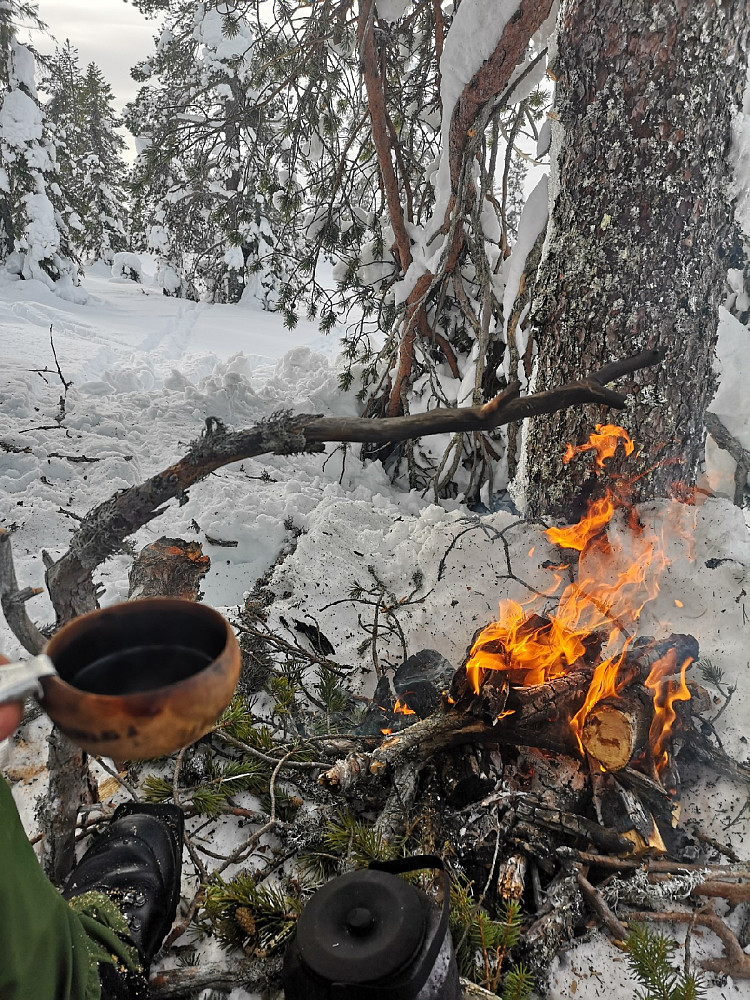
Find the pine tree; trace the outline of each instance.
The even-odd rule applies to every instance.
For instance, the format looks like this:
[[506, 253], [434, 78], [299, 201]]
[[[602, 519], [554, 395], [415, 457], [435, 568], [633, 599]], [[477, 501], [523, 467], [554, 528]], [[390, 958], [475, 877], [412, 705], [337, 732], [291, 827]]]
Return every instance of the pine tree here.
[[58, 183], [64, 193], [71, 210], [66, 221], [76, 250], [80, 254], [83, 231], [83, 220], [87, 211], [87, 204], [83, 195], [81, 161], [86, 149], [86, 117], [82, 99], [83, 79], [77, 50], [67, 38], [62, 47], [57, 47], [53, 55], [47, 59], [41, 84], [42, 91], [48, 95], [44, 110], [58, 155]]
[[77, 264], [64, 216], [71, 213], [58, 183], [59, 171], [56, 148], [50, 134], [44, 112], [38, 101], [35, 80], [35, 56], [30, 48], [20, 43], [16, 37], [18, 27], [25, 22], [41, 29], [36, 5], [15, 0], [4, 0], [0, 5], [0, 263], [8, 272], [24, 278], [34, 278], [70, 295], [72, 283], [77, 280]]

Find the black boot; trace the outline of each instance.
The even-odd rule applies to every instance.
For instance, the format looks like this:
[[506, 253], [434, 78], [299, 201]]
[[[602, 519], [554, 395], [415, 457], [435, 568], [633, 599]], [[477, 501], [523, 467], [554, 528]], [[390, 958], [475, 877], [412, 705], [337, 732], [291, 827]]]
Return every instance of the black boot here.
[[68, 899], [92, 891], [102, 892], [111, 898], [125, 918], [147, 976], [151, 961], [159, 949], [174, 920], [180, 892], [184, 815], [178, 807], [170, 805], [127, 803], [117, 808], [110, 824], [89, 849], [71, 873], [62, 891], [63, 896]]

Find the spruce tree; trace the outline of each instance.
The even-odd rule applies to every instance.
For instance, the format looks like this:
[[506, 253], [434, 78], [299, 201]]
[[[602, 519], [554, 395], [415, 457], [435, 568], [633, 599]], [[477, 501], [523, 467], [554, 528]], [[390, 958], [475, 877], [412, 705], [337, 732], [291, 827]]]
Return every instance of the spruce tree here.
[[67, 38], [62, 47], [57, 47], [53, 55], [46, 60], [41, 88], [48, 98], [43, 108], [58, 155], [58, 183], [64, 194], [71, 211], [67, 219], [71, 239], [80, 255], [83, 232], [83, 219], [86, 215], [87, 206], [82, 189], [82, 175], [81, 162], [86, 150], [86, 115], [83, 103], [83, 81], [78, 51]]
[[265, 164], [268, 133], [263, 117], [253, 108], [253, 80], [254, 38], [246, 17], [225, 16], [211, 6], [180, 0], [166, 4], [138, 3], [145, 12], [169, 6], [154, 55], [133, 72], [145, 84], [126, 112], [126, 121], [140, 148], [132, 176], [135, 236], [143, 248], [157, 254], [165, 293], [217, 301], [238, 301], [248, 284], [254, 283], [261, 296], [269, 293], [275, 282], [262, 262], [270, 250], [272, 237], [267, 218], [271, 208]]
[[18, 41], [17, 30], [23, 23], [42, 28], [36, 5], [15, 0], [5, 0], [0, 6], [0, 263], [8, 272], [27, 279], [34, 278], [70, 295], [72, 283], [77, 280], [77, 263], [64, 216], [70, 213], [59, 184], [59, 169], [56, 148], [51, 136], [44, 111], [38, 100], [35, 79], [36, 60], [32, 50]]
[[126, 250], [128, 246], [127, 225], [126, 165], [122, 155], [127, 145], [118, 130], [122, 122], [113, 108], [114, 95], [96, 63], [89, 63], [83, 82], [82, 95], [86, 121], [86, 148], [82, 163], [82, 194], [87, 207], [83, 219], [84, 229], [81, 248], [85, 259], [112, 262], [115, 253]]
[[89, 65], [84, 76], [80, 66], [78, 50], [67, 40], [48, 61], [44, 85], [49, 97], [45, 110], [53, 127], [60, 163], [60, 184], [73, 210], [68, 222], [78, 255], [87, 262], [101, 259], [110, 264], [115, 253], [127, 248], [127, 201], [125, 182], [127, 169], [122, 154], [127, 145], [117, 130], [121, 123], [112, 105], [114, 98], [111, 88], [94, 62]]

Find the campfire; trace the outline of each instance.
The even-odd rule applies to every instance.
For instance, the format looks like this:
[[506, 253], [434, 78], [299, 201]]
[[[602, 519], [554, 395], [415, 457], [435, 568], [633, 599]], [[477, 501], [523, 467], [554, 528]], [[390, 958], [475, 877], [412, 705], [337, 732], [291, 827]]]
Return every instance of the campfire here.
[[[677, 502], [651, 526], [647, 510], [637, 511], [628, 500], [629, 481], [608, 476], [612, 488], [602, 488], [608, 460], [622, 448], [627, 457], [636, 447], [622, 427], [599, 425], [584, 446], [567, 448], [566, 461], [592, 460], [597, 474], [585, 514], [573, 525], [546, 528], [546, 539], [557, 547], [557, 556], [541, 565], [549, 579], [525, 601], [502, 600], [497, 619], [477, 631], [458, 669], [433, 650], [422, 650], [404, 661], [390, 678], [381, 676], [372, 706], [357, 733], [380, 739], [378, 748], [357, 750], [320, 775], [319, 783], [358, 802], [364, 791], [372, 802], [384, 780], [391, 786], [374, 827], [387, 839], [400, 837], [405, 816], [416, 817], [428, 850], [445, 854], [477, 886], [484, 886], [484, 903], [500, 911], [509, 900], [521, 901], [527, 916], [519, 954], [542, 977], [553, 956], [576, 936], [590, 909], [618, 941], [628, 933], [605, 900], [633, 905], [644, 897], [621, 882], [616, 894], [609, 884], [613, 872], [641, 873], [648, 885], [687, 878], [685, 893], [746, 897], [746, 871], [712, 863], [691, 828], [680, 828], [680, 767], [699, 761], [745, 781], [745, 768], [728, 759], [705, 734], [701, 718], [712, 702], [706, 691], [687, 674], [699, 657], [698, 643], [692, 635], [670, 633], [665, 594], [658, 603], [660, 583], [676, 551], [690, 551], [690, 508]], [[669, 913], [678, 923], [696, 919], [729, 938], [716, 914], [680, 912]], [[734, 943], [730, 960], [709, 967], [750, 975]]]
[[[627, 483], [616, 492], [608, 487], [603, 497], [589, 502], [585, 515], [574, 526], [546, 529], [546, 537], [562, 549], [579, 553], [574, 579], [564, 583], [569, 564], [548, 567], [555, 578], [548, 591], [535, 597], [526, 608], [513, 601], [501, 602], [499, 619], [483, 629], [474, 641], [464, 668], [473, 693], [479, 695], [488, 672], [497, 671], [503, 676], [499, 687], [529, 687], [555, 680], [594, 662], [595, 668], [582, 705], [569, 720], [580, 753], [589, 755], [606, 771], [616, 771], [633, 761], [652, 778], [669, 770], [669, 737], [676, 715], [675, 702], [691, 699], [684, 673], [698, 655], [684, 636], [667, 645], [636, 642], [642, 608], [659, 593], [659, 577], [669, 562], [662, 539], [642, 525], [627, 500]], [[567, 464], [580, 453], [594, 451], [596, 471], [602, 471], [620, 444], [629, 456], [635, 445], [621, 426], [599, 424], [587, 443], [576, 448], [568, 445], [564, 460]], [[558, 594], [556, 609], [544, 613], [535, 609]], [[648, 662], [648, 674], [643, 678], [644, 656]], [[497, 719], [507, 716], [502, 708]]]

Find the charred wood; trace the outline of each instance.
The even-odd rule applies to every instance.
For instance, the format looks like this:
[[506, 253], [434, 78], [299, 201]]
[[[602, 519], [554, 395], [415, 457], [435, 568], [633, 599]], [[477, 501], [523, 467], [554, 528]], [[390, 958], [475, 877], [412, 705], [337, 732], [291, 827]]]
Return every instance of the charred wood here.
[[572, 941], [576, 926], [580, 922], [583, 911], [583, 898], [575, 871], [564, 871], [549, 886], [546, 894], [545, 909], [530, 926], [523, 936], [520, 958], [528, 965], [538, 982], [542, 983], [546, 978], [549, 966], [556, 955]]
[[171, 597], [194, 601], [201, 600], [200, 585], [211, 565], [209, 557], [203, 555], [201, 543], [177, 538], [162, 537], [142, 549], [132, 564], [129, 575], [129, 590], [128, 599], [133, 599], [157, 596]]
[[496, 778], [489, 774], [482, 749], [473, 745], [463, 745], [446, 754], [441, 765], [442, 782], [447, 803], [453, 809], [461, 809], [487, 795], [495, 786]]
[[614, 775], [603, 772], [594, 764], [591, 775], [592, 788], [597, 817], [602, 825], [616, 831], [630, 843], [630, 852], [639, 856], [647, 852], [666, 853], [666, 848], [658, 827], [652, 815], [633, 792], [621, 786]]

